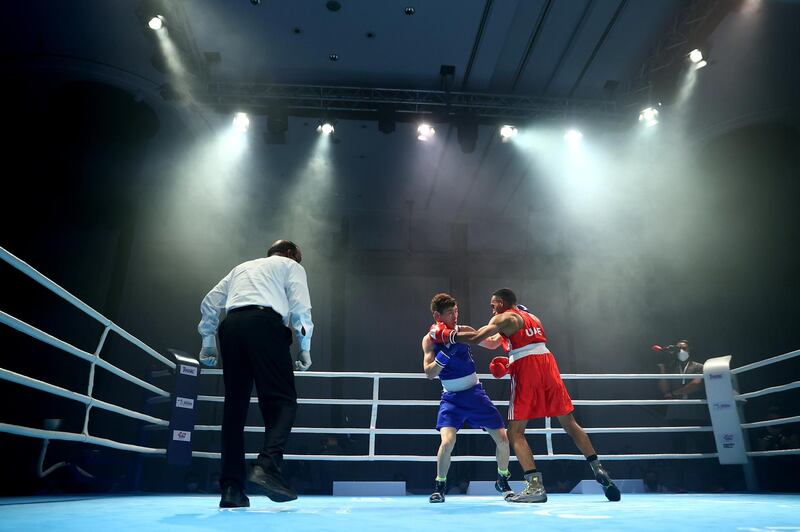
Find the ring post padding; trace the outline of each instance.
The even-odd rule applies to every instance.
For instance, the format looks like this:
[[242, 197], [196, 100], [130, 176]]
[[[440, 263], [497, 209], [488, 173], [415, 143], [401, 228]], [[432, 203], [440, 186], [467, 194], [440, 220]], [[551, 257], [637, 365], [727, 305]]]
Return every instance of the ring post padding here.
[[168, 463], [175, 465], [186, 466], [191, 463], [192, 455], [192, 437], [196, 416], [198, 377], [200, 373], [199, 362], [187, 354], [177, 350], [170, 350], [176, 358], [175, 387], [172, 396], [172, 403], [171, 418], [169, 427], [170, 437], [167, 452]]
[[723, 356], [707, 360], [703, 368], [704, 380], [708, 403], [709, 412], [712, 424], [720, 464], [748, 464], [744, 437], [735, 400], [735, 393], [732, 385], [730, 365], [731, 356]]

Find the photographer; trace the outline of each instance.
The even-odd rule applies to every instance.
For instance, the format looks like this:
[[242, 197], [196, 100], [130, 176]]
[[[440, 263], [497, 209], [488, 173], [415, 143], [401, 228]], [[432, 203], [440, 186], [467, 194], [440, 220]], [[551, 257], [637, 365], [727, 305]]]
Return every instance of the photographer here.
[[[692, 360], [692, 358], [688, 340], [679, 340], [676, 344], [664, 347], [653, 346], [653, 349], [663, 355], [663, 359], [657, 365], [660, 374], [683, 374], [687, 375], [703, 373], [703, 364]], [[704, 399], [703, 378], [687, 378], [685, 379], [662, 379], [658, 381], [658, 390], [664, 399]], [[666, 407], [665, 418], [669, 426], [694, 426], [709, 424], [707, 407], [700, 405], [671, 404]], [[673, 470], [673, 477], [669, 483], [675, 491], [681, 492], [708, 489], [701, 475], [684, 464], [676, 464]], [[695, 453], [704, 452], [709, 440], [705, 434], [693, 432], [676, 432], [671, 435], [672, 452], [683, 453]]]
[[[657, 364], [660, 373], [671, 374], [702, 374], [704, 365], [691, 359], [689, 344], [687, 340], [680, 340], [675, 344], [659, 350], [666, 355], [664, 360]], [[675, 380], [661, 379], [658, 384], [659, 389], [665, 399], [680, 399], [699, 398], [703, 395], [699, 393], [703, 384], [702, 378], [695, 378], [686, 383], [687, 379]]]

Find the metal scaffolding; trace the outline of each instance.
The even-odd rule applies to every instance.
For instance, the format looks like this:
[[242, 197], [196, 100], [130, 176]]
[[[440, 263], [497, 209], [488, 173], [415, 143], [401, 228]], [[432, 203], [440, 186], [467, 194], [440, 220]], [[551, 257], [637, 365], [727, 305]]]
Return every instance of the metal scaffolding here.
[[227, 111], [236, 108], [255, 113], [267, 113], [278, 108], [286, 109], [287, 114], [295, 116], [322, 116], [373, 119], [380, 113], [394, 113], [394, 119], [401, 122], [426, 117], [434, 121], [447, 121], [462, 115], [469, 115], [481, 123], [517, 122], [534, 119], [590, 119], [595, 121], [616, 122], [621, 119], [615, 101], [603, 101], [462, 92], [337, 86], [210, 82], [196, 94], [198, 100], [214, 108]]
[[[659, 82], [658, 76], [666, 71], [670, 71], [685, 62], [688, 52], [693, 48], [706, 44], [706, 40], [722, 18], [737, 7], [737, 2], [722, 0], [683, 0], [681, 5], [641, 66], [638, 75], [621, 98], [620, 108], [625, 109], [633, 106], [640, 107], [651, 104], [662, 97], [669, 98], [669, 89], [659, 85], [669, 85]], [[675, 75], [666, 74], [665, 78], [674, 81]]]

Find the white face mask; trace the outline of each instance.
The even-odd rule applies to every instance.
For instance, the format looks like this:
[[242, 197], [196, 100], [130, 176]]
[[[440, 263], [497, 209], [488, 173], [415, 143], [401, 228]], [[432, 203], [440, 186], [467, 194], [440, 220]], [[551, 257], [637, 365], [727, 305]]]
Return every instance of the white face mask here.
[[679, 361], [684, 362], [689, 359], [689, 352], [685, 350], [681, 349], [677, 356], [677, 357]]

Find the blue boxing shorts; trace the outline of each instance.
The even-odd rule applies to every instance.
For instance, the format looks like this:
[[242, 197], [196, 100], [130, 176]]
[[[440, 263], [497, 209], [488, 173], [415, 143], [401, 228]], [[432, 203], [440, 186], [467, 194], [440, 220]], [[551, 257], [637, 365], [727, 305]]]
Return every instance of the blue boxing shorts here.
[[504, 421], [501, 415], [488, 396], [480, 383], [466, 390], [454, 392], [443, 391], [437, 421], [436, 429], [439, 430], [443, 427], [452, 427], [459, 430], [465, 422], [468, 422], [470, 426], [476, 428], [495, 429], [504, 428]]

